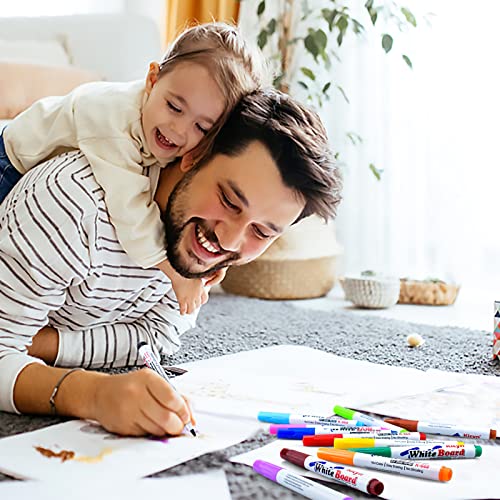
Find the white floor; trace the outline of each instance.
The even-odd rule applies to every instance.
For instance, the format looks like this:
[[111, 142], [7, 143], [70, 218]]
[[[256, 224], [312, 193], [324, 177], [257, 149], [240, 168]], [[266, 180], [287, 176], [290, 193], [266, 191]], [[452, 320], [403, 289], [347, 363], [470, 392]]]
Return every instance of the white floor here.
[[295, 306], [311, 309], [330, 311], [335, 310], [350, 311], [356, 314], [365, 314], [425, 324], [440, 326], [453, 326], [484, 330], [493, 330], [493, 314], [494, 300], [500, 300], [500, 290], [496, 293], [491, 291], [479, 290], [463, 286], [454, 305], [448, 306], [436, 306], [396, 305], [388, 309], [376, 310], [358, 309], [349, 302], [345, 300], [342, 289], [337, 285], [326, 297], [317, 299], [291, 301]]

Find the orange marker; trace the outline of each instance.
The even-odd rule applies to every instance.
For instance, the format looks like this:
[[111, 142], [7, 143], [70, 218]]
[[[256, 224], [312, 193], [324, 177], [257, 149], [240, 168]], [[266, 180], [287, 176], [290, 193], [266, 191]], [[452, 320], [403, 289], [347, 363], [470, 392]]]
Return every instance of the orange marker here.
[[414, 477], [439, 481], [449, 481], [452, 476], [452, 471], [449, 467], [440, 466], [430, 463], [389, 458], [353, 452], [346, 450], [327, 448], [319, 448], [317, 455], [320, 458], [332, 462], [362, 467]]

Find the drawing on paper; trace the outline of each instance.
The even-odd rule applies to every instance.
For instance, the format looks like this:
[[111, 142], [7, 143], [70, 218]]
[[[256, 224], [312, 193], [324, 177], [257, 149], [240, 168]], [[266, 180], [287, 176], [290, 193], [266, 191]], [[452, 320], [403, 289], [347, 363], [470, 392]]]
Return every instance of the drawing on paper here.
[[62, 463], [68, 460], [73, 459], [75, 455], [75, 451], [66, 450], [62, 450], [58, 452], [53, 452], [55, 451], [39, 446], [33, 447], [43, 456], [49, 458], [60, 458]]

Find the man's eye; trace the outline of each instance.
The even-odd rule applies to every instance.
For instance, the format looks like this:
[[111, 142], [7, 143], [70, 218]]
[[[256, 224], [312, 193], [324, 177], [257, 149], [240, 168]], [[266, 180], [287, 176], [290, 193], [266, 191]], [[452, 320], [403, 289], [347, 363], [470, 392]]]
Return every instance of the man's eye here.
[[238, 207], [231, 202], [225, 194], [225, 193], [221, 191], [221, 195], [223, 203], [226, 206], [232, 210], [238, 210]]
[[271, 238], [271, 235], [263, 233], [258, 227], [254, 227], [254, 230], [258, 237], [262, 239], [267, 239]]
[[177, 113], [180, 113], [181, 111], [181, 109], [172, 104], [170, 101], [167, 101], [167, 104], [169, 108], [173, 111]]

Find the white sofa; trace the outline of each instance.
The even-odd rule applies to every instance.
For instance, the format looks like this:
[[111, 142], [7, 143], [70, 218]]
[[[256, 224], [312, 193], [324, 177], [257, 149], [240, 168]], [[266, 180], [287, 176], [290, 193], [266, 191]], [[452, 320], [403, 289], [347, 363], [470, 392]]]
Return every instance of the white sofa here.
[[[94, 72], [109, 81], [126, 81], [146, 77], [149, 62], [161, 58], [161, 42], [158, 28], [152, 19], [130, 14], [90, 14], [69, 16], [0, 18], [0, 40], [9, 41], [33, 41], [46, 42], [51, 40], [60, 42], [68, 56], [69, 63], [76, 67]], [[0, 128], [8, 122], [0, 120]]]

